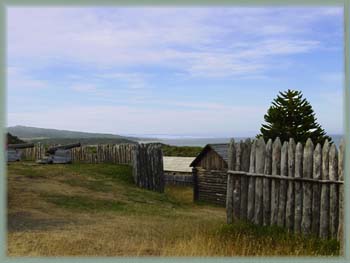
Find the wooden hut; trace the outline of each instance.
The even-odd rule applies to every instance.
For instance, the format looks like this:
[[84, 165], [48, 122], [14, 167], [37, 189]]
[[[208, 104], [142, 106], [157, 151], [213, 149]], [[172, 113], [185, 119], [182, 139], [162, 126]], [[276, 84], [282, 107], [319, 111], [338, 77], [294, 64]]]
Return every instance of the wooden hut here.
[[228, 144], [207, 144], [204, 148], [199, 154], [193, 161], [190, 165], [192, 168], [193, 181], [194, 201], [202, 201], [219, 205], [225, 206], [226, 200], [226, 192], [228, 160]]

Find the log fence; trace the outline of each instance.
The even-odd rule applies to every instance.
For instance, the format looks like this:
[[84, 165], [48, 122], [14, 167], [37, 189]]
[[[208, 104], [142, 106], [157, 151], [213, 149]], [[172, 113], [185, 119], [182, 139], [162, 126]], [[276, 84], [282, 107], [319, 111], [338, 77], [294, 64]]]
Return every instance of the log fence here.
[[[271, 139], [266, 142], [261, 138], [256, 140], [236, 143], [232, 139], [228, 148], [228, 161], [226, 202], [227, 222], [231, 223], [238, 219], [247, 220], [259, 225], [276, 225], [297, 233], [310, 234], [324, 238], [335, 238], [342, 239], [343, 233], [343, 198], [344, 140], [340, 145], [338, 150], [336, 146], [326, 141], [322, 147], [320, 143], [315, 146], [309, 138], [304, 146], [300, 143], [296, 143], [292, 138], [282, 144], [278, 137], [273, 143]], [[249, 155], [242, 153], [249, 150]]]

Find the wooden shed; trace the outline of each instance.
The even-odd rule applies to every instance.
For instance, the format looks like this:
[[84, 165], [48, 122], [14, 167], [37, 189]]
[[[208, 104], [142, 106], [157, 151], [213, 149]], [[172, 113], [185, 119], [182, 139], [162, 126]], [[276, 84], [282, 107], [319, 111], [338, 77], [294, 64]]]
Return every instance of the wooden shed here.
[[207, 144], [204, 148], [199, 154], [193, 161], [190, 165], [192, 168], [193, 181], [194, 201], [202, 201], [206, 202], [220, 205], [225, 207], [226, 199], [226, 192], [228, 160], [228, 144]]

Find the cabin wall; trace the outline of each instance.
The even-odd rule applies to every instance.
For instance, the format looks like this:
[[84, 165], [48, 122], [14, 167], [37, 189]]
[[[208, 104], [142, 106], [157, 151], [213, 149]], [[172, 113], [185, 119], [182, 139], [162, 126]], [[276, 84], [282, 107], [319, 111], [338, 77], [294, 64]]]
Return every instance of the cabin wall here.
[[227, 170], [208, 170], [198, 167], [193, 168], [193, 177], [194, 201], [198, 201], [205, 202], [222, 206], [225, 206], [226, 202], [227, 177]]
[[194, 201], [200, 201], [218, 205], [225, 206], [226, 200], [227, 178], [227, 165], [220, 155], [218, 155], [214, 150], [209, 150], [196, 165], [193, 169], [193, 181], [194, 197]]

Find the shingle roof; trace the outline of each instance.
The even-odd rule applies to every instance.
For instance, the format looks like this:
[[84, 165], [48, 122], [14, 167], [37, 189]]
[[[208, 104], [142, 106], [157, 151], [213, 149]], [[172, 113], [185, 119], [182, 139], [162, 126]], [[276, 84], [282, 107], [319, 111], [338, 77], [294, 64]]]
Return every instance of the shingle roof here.
[[226, 162], [227, 164], [228, 160], [228, 148], [229, 144], [209, 144], [211, 148], [223, 158]]
[[205, 154], [209, 149], [211, 149], [217, 153], [227, 164], [228, 162], [228, 148], [229, 144], [207, 144], [194, 160], [192, 162], [190, 165], [191, 167], [195, 166], [198, 162]]

